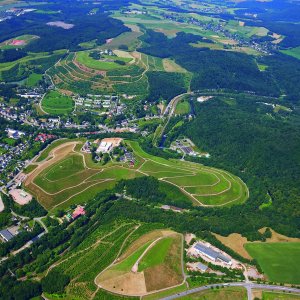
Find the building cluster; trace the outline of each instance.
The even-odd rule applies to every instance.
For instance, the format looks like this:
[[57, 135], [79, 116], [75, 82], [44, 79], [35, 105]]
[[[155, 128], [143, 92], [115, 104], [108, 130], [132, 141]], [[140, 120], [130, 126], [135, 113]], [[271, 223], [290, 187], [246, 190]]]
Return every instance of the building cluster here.
[[126, 107], [124, 103], [121, 102], [119, 96], [115, 95], [95, 95], [89, 94], [86, 96], [81, 96], [77, 95], [73, 97], [76, 106], [76, 110], [81, 110], [94, 112], [92, 111], [99, 111], [100, 113], [110, 115], [110, 116], [119, 115], [123, 113]]
[[165, 19], [171, 20], [177, 22], [198, 26], [208, 31], [212, 31], [218, 34], [220, 34], [229, 39], [237, 42], [237, 46], [242, 47], [249, 47], [261, 53], [266, 54], [270, 54], [270, 50], [276, 48], [276, 45], [266, 41], [262, 42], [258, 42], [257, 40], [249, 38], [242, 37], [238, 32], [232, 32], [226, 28], [226, 24], [219, 22], [212, 22], [202, 21], [196, 18], [192, 17], [184, 17], [180, 14], [172, 13], [161, 13], [161, 16]]
[[56, 138], [56, 136], [52, 134], [40, 133], [39, 133], [34, 140], [38, 142], [39, 141], [43, 143], [44, 143], [49, 140], [52, 140]]
[[26, 13], [28, 13], [33, 11], [36, 9], [32, 9], [16, 8], [11, 8], [4, 11], [0, 11], [0, 22], [1, 22], [14, 18], [14, 17], [18, 17]]
[[[17, 174], [23, 169], [25, 165], [24, 161], [19, 159], [22, 155], [23, 153], [27, 151], [30, 146], [30, 142], [26, 140], [14, 146], [12, 146], [2, 143], [0, 143], [0, 147], [5, 150], [3, 151], [5, 152], [0, 155], [0, 172], [2, 172], [2, 175], [6, 173], [6, 171], [11, 172], [8, 174], [8, 178], [12, 178]], [[14, 167], [10, 170], [11, 166], [14, 165]]]
[[25, 132], [9, 128], [7, 128], [6, 131], [7, 133], [7, 137], [10, 138], [17, 140], [20, 139], [25, 136]]

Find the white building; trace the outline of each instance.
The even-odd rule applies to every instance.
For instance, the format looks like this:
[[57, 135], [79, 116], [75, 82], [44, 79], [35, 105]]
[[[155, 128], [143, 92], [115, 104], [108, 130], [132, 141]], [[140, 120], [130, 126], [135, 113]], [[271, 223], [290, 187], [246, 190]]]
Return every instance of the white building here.
[[112, 142], [108, 142], [102, 141], [96, 151], [96, 153], [106, 153], [110, 152], [111, 148], [112, 150], [112, 144], [113, 146]]

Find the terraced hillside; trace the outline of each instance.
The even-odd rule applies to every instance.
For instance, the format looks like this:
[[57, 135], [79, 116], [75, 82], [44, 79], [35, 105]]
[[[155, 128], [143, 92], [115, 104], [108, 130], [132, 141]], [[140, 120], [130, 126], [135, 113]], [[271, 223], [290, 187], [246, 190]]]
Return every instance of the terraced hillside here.
[[147, 93], [148, 85], [146, 74], [146, 72], [149, 69], [147, 59], [137, 52], [130, 53], [122, 51], [115, 51], [118, 56], [114, 58], [124, 62], [124, 65], [119, 65], [112, 61], [101, 61], [93, 60], [87, 56], [87, 52], [69, 53], [67, 57], [60, 61], [46, 73], [52, 78], [55, 85], [59, 88], [76, 93], [88, 93], [91, 89], [95, 91], [115, 92], [139, 95]]
[[135, 159], [135, 165], [132, 166], [127, 163], [115, 162], [111, 161], [105, 165], [95, 164], [91, 158], [91, 154], [80, 152], [82, 142], [78, 141], [69, 141], [56, 147], [50, 151], [48, 158], [42, 161], [34, 163], [38, 165], [28, 176], [25, 183], [25, 187], [37, 198], [42, 205], [48, 209], [54, 209], [67, 207], [73, 204], [84, 203], [91, 199], [101, 191], [114, 187], [117, 182], [122, 179], [130, 179], [142, 176], [152, 176], [157, 178], [164, 186], [164, 190], [168, 193], [179, 195], [190, 200], [195, 205], [210, 205], [214, 206], [223, 205], [229, 205], [244, 202], [248, 197], [248, 189], [241, 179], [225, 171], [193, 163], [176, 160], [168, 160], [151, 155], [143, 151], [137, 142], [127, 141], [127, 146], [132, 148]]

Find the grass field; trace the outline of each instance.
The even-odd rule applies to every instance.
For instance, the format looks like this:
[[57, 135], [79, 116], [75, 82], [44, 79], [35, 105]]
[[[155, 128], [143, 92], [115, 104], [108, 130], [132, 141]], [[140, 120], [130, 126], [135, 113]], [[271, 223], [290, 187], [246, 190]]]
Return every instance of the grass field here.
[[76, 56], [76, 60], [80, 63], [88, 67], [89, 68], [99, 70], [109, 70], [116, 69], [124, 67], [124, 66], [117, 63], [116, 60], [123, 61], [124, 63], [128, 63], [133, 60], [132, 59], [132, 58], [123, 57], [109, 56], [104, 56], [105, 59], [110, 60], [114, 60], [112, 61], [96, 60], [89, 56], [89, 52], [87, 51], [81, 51], [83, 52], [78, 52]]
[[117, 261], [104, 271], [99, 274], [96, 279], [97, 284], [106, 290], [123, 295], [131, 296], [136, 295], [145, 295], [150, 292], [174, 286], [181, 283], [183, 279], [181, 266], [182, 246], [182, 236], [171, 231], [156, 230], [143, 235], [138, 239], [120, 256], [120, 260]]
[[74, 103], [72, 99], [68, 96], [63, 95], [56, 91], [51, 91], [46, 94], [41, 103], [42, 109], [46, 112], [50, 114], [57, 115], [61, 115], [68, 114], [72, 112], [74, 108]]
[[177, 105], [175, 110], [175, 114], [180, 115], [184, 115], [189, 114], [190, 110], [190, 105], [188, 101], [180, 101]]
[[29, 87], [32, 87], [37, 85], [39, 81], [41, 81], [43, 77], [41, 74], [31, 73], [33, 74], [30, 74], [26, 81], [26, 85]]
[[300, 284], [300, 274], [298, 268], [294, 266], [300, 265], [300, 243], [292, 243], [248, 243], [244, 246], [251, 256], [257, 260], [262, 269], [268, 277], [270, 281], [282, 283]]
[[216, 290], [218, 289], [214, 290], [205, 291], [197, 293], [182, 297], [179, 299], [190, 300], [194, 300], [198, 299], [205, 300], [220, 300], [218, 299], [227, 300], [246, 300], [247, 296], [246, 289], [237, 287], [227, 287], [227, 288]]
[[171, 199], [173, 204], [185, 202], [197, 205], [207, 204], [212, 205], [229, 205], [242, 202], [247, 199], [248, 191], [246, 185], [237, 177], [227, 172], [193, 163], [174, 160], [168, 160], [145, 153], [137, 142], [125, 141], [133, 150], [136, 162], [134, 167], [129, 167], [127, 163], [110, 162], [104, 166], [93, 162], [90, 154], [82, 153], [80, 151], [83, 140], [58, 140], [53, 143], [42, 152], [36, 161], [38, 165], [26, 180], [25, 185], [46, 209], [56, 209], [65, 208], [72, 204], [85, 203], [102, 190], [111, 188], [121, 179], [128, 179], [143, 176], [153, 176], [160, 180], [160, 190], [167, 195], [167, 199]]
[[174, 240], [170, 237], [171, 238], [166, 238], [159, 241], [149, 250], [140, 262], [139, 265], [139, 269], [138, 269], [140, 272], [146, 269], [163, 263], [168, 253], [170, 248], [173, 241]]

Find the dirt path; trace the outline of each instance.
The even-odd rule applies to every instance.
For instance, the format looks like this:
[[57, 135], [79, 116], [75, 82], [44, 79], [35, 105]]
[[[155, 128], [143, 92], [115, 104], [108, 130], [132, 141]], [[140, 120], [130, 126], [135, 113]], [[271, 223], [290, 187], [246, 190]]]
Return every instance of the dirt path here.
[[164, 237], [159, 237], [161, 238], [158, 238], [151, 243], [145, 250], [137, 260], [133, 266], [131, 270], [133, 273], [137, 273], [138, 271], [138, 267], [140, 262], [146, 254], [153, 246], [157, 244], [157, 242], [163, 238]]

